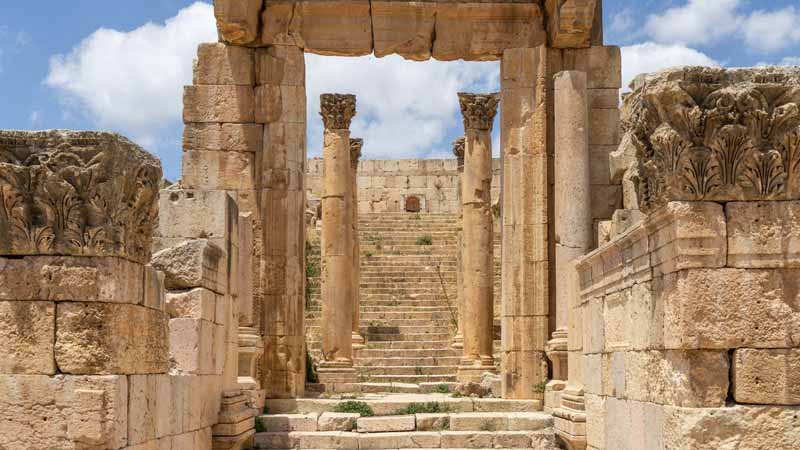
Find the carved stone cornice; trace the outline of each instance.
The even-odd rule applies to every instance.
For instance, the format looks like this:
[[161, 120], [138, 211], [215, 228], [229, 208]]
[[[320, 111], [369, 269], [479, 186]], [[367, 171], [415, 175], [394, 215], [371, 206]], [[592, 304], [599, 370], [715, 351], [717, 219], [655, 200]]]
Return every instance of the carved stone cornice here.
[[152, 233], [157, 224], [159, 183], [162, 175], [160, 161], [124, 137], [112, 133], [54, 130], [41, 132], [0, 131], [0, 244], [0, 255], [44, 255], [117, 256], [145, 264], [150, 258]]
[[646, 213], [658, 208], [670, 201], [751, 201], [800, 199], [800, 68], [763, 68], [730, 70], [711, 68], [692, 67], [667, 71], [636, 79], [633, 93], [626, 96], [623, 107], [623, 130], [636, 147], [639, 176], [637, 190], [640, 207]]
[[356, 96], [351, 94], [323, 94], [320, 96], [321, 114], [325, 129], [332, 130], [345, 130], [349, 129], [352, 119], [356, 113]]
[[459, 93], [458, 95], [464, 123], [464, 128], [468, 130], [470, 129], [477, 130], [492, 130], [493, 124], [500, 98], [498, 93], [487, 94]]
[[363, 143], [363, 139], [357, 138], [350, 138], [351, 162], [351, 166], [353, 169], [357, 169], [362, 152]]

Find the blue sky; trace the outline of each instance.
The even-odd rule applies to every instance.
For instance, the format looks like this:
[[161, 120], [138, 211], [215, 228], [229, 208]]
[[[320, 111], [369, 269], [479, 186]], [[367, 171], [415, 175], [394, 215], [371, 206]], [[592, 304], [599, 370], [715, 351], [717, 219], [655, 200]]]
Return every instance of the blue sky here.
[[[61, 128], [114, 130], [125, 134], [162, 158], [168, 178], [178, 179], [180, 171], [180, 102], [182, 85], [191, 81], [191, 63], [197, 43], [216, 39], [210, 4], [184, 0], [144, 0], [123, 3], [96, 0], [50, 1], [36, 9], [23, 2], [0, 1], [0, 128], [31, 129]], [[309, 156], [319, 155], [318, 94], [324, 91], [347, 91], [359, 94], [359, 115], [352, 132], [365, 138], [366, 158], [449, 157], [449, 142], [462, 132], [454, 91], [461, 89], [495, 90], [499, 87], [497, 63], [410, 63], [397, 58], [327, 58], [308, 56], [309, 127]], [[682, 64], [712, 64], [726, 66], [749, 66], [759, 64], [800, 65], [800, 3], [796, 0], [605, 0], [606, 43], [623, 46], [623, 77], [629, 81], [636, 73]]]

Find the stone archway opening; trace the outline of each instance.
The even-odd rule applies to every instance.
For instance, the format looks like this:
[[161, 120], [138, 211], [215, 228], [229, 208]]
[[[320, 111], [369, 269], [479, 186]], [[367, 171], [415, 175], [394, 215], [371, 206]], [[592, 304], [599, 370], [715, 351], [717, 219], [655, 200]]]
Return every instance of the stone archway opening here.
[[412, 195], [406, 198], [404, 208], [405, 211], [411, 213], [419, 213], [421, 210], [421, 202], [420, 197]]

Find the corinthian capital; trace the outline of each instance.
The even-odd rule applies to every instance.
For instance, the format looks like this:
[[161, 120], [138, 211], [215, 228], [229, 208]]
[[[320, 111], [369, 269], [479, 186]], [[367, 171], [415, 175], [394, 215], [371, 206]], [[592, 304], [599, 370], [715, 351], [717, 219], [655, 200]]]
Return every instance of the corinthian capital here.
[[353, 169], [357, 168], [361, 155], [363, 144], [363, 139], [358, 138], [350, 139], [351, 163]]
[[325, 129], [334, 130], [345, 130], [349, 129], [352, 119], [356, 113], [356, 99], [355, 95], [349, 94], [322, 94], [320, 98], [321, 109], [321, 113]]
[[459, 99], [464, 122], [465, 129], [484, 130], [491, 130], [499, 102], [499, 97], [498, 93], [488, 94], [458, 93]]
[[461, 137], [452, 142], [453, 148], [453, 154], [457, 157], [458, 163], [459, 168], [464, 165], [465, 145], [465, 137]]
[[150, 258], [152, 234], [158, 220], [158, 191], [162, 173], [159, 161], [126, 138], [113, 133], [54, 130], [41, 132], [0, 131], [0, 255], [45, 255], [114, 256], [145, 264]]

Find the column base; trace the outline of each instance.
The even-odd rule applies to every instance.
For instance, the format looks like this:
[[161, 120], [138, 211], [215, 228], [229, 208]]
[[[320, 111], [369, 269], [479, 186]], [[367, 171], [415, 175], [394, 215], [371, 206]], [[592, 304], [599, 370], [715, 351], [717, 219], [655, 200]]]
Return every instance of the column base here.
[[471, 382], [480, 383], [485, 372], [496, 373], [497, 371], [492, 357], [483, 357], [480, 361], [462, 360], [459, 365], [457, 373], [457, 381], [460, 383], [467, 383]]
[[552, 371], [554, 380], [566, 380], [568, 377], [568, 334], [567, 330], [557, 330], [552, 333], [552, 339], [547, 342], [546, 354], [551, 363]]
[[358, 350], [362, 349], [366, 347], [364, 337], [362, 336], [358, 333], [354, 332], [351, 337], [352, 342], [351, 346], [353, 350]]
[[341, 360], [339, 361], [322, 361], [318, 364], [317, 373], [319, 379], [319, 383], [324, 384], [356, 383], [358, 381], [358, 377], [354, 367], [352, 361], [348, 360]]
[[587, 448], [586, 425], [585, 402], [583, 393], [583, 389], [575, 389], [577, 387], [568, 385], [561, 394], [561, 407], [554, 409], [553, 414], [555, 421], [555, 429], [558, 440], [564, 444], [568, 450], [584, 450]]
[[453, 339], [453, 341], [451, 345], [451, 348], [458, 349], [463, 349], [464, 344], [463, 339], [463, 335], [461, 334], [457, 334]]

